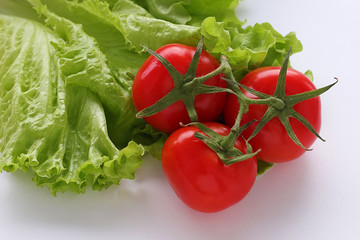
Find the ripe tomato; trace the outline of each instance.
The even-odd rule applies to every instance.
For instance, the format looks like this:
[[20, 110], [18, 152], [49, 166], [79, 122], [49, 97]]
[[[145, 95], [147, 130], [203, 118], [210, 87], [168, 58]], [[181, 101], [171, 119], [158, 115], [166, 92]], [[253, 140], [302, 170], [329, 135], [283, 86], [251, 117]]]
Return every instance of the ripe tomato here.
[[[169, 73], [163, 65], [152, 55], [143, 63], [136, 76], [132, 88], [132, 93], [133, 101], [137, 110], [140, 111], [154, 104], [172, 90], [175, 84]], [[148, 123], [158, 130], [168, 133], [172, 132], [180, 127], [179, 123], [185, 124], [191, 122], [184, 103], [180, 100], [161, 111], [151, 116], [144, 118]], [[226, 99], [226, 93], [213, 93], [211, 94], [203, 94], [195, 96], [195, 107], [199, 122], [216, 121], [222, 112]], [[168, 44], [155, 51], [169, 61], [179, 73], [184, 74], [186, 73], [196, 49], [195, 47], [179, 44]], [[196, 77], [206, 75], [219, 67], [219, 62], [206, 51], [202, 50], [196, 73]], [[226, 88], [226, 82], [220, 78], [224, 76], [220, 74], [207, 80], [204, 84]]]
[[[222, 210], [231, 206], [238, 202], [246, 196], [254, 184], [257, 173], [257, 161], [255, 157], [229, 165], [225, 165], [214, 151], [209, 148], [206, 144], [194, 136], [195, 131], [200, 132], [200, 130], [194, 126], [188, 126], [179, 129], [170, 135], [163, 148], [161, 160], [163, 169], [168, 180], [171, 186], [180, 199], [191, 208], [203, 212], [216, 212]], [[206, 123], [206, 126], [219, 134], [224, 136], [229, 133], [230, 128], [225, 125], [218, 123]], [[239, 138], [236, 142], [234, 146], [245, 154], [246, 151], [246, 145], [244, 141]]]
[[[288, 135], [284, 127], [281, 123], [278, 117], [274, 117], [264, 126], [256, 136], [249, 141], [254, 150], [261, 148], [261, 150], [257, 156], [261, 160], [274, 163], [289, 161], [297, 158], [303, 154], [305, 150], [293, 142]], [[273, 95], [276, 87], [280, 69], [280, 67], [264, 67], [255, 70], [247, 74], [240, 82], [243, 85], [263, 93]], [[319, 96], [311, 99], [303, 101], [294, 105], [293, 109], [307, 119], [318, 133], [321, 126], [321, 105]], [[285, 87], [285, 94], [287, 96], [309, 91], [316, 89], [313, 83], [302, 73], [296, 70], [289, 68], [287, 72]], [[289, 118], [290, 125], [300, 141], [307, 149], [313, 144], [317, 137], [307, 129], [304, 125], [294, 118]], [[226, 104], [224, 111], [224, 118], [227, 125], [231, 126], [234, 124], [236, 116], [239, 110], [239, 103], [234, 95], [229, 95]], [[242, 124], [254, 119], [261, 120], [268, 106], [263, 105], [254, 105], [250, 104], [248, 113], [244, 114], [242, 120]], [[243, 132], [243, 136], [246, 138], [250, 137], [257, 124], [256, 122]], [[253, 99], [258, 98], [253, 95], [245, 91], [243, 91], [246, 96]]]

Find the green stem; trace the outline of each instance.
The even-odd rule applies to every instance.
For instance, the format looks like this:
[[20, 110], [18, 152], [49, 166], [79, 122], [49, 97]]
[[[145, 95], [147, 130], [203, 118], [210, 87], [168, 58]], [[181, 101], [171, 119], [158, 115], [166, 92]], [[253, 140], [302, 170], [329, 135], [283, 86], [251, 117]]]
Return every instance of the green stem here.
[[[243, 114], [248, 111], [249, 102], [253, 103], [256, 102], [274, 102], [274, 99], [258, 100], [254, 101], [246, 97], [241, 91], [234, 77], [230, 66], [225, 56], [221, 56], [221, 62], [220, 67], [210, 74], [206, 75], [206, 78], [214, 76], [221, 72], [225, 74], [228, 79], [226, 79], [228, 87], [226, 91], [235, 94], [238, 98], [240, 106], [236, 121], [232, 128], [230, 130], [229, 134], [225, 136], [221, 136], [210, 129], [201, 123], [196, 123], [194, 122], [190, 124], [198, 127], [201, 131], [205, 133], [206, 135], [199, 133], [195, 133], [195, 137], [199, 139], [205, 143], [208, 147], [215, 151], [218, 156], [224, 164], [228, 165], [248, 159], [255, 156], [258, 152], [253, 153], [250, 145], [247, 143], [247, 152], [243, 153], [238, 149], [234, 147], [236, 141], [240, 135], [242, 131], [250, 125], [254, 121], [244, 124], [240, 128], [240, 124]], [[202, 77], [196, 79], [200, 85], [203, 81]], [[190, 82], [187, 86], [192, 87]], [[221, 91], [225, 91], [220, 89], [219, 89]]]
[[227, 74], [227, 78], [231, 81], [228, 82], [229, 88], [235, 92], [237, 96], [239, 103], [239, 110], [235, 123], [232, 127], [229, 134], [223, 138], [220, 144], [225, 150], [228, 150], [234, 147], [235, 142], [241, 133], [240, 124], [243, 114], [247, 112], [249, 104], [248, 104], [243, 100], [248, 99], [239, 89], [239, 88], [235, 83], [236, 81], [229, 65], [226, 58], [221, 58], [224, 63], [225, 68], [224, 72], [228, 73]]
[[243, 100], [243, 102], [250, 105], [251, 104], [265, 105], [272, 106], [279, 110], [283, 109], [285, 105], [284, 101], [283, 101], [280, 99], [274, 97], [270, 97], [265, 99], [253, 99], [245, 97], [241, 100]]
[[195, 96], [190, 94], [189, 95], [183, 98], [183, 101], [187, 111], [190, 118], [191, 122], [195, 122], [198, 121], [198, 117], [196, 111], [194, 103], [195, 101]]
[[183, 87], [184, 91], [191, 91], [195, 88], [199, 86], [206, 81], [211, 78], [214, 77], [223, 72], [225, 67], [223, 63], [221, 63], [219, 67], [213, 71], [207, 74], [200, 77], [196, 77], [191, 81], [184, 84]]

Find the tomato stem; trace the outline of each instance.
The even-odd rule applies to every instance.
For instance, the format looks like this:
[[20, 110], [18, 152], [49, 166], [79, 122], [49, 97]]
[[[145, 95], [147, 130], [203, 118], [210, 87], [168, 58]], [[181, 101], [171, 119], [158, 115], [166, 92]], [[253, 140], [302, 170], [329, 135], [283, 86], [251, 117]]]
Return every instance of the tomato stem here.
[[220, 62], [220, 66], [218, 68], [207, 74], [199, 77], [196, 77], [192, 80], [194, 81], [187, 82], [189, 83], [184, 84], [184, 87], [188, 87], [189, 86], [193, 88], [194, 87], [198, 86], [203, 83], [207, 80], [223, 72], [226, 66], [227, 65], [223, 62]]
[[[243, 103], [248, 105], [253, 104], [257, 104], [264, 105], [273, 106], [279, 110], [283, 109], [285, 106], [285, 104], [283, 100], [276, 97], [259, 92], [245, 86], [241, 84], [234, 80], [223, 78], [231, 87], [232, 85], [232, 93], [236, 95], [236, 96], [241, 99], [238, 100]], [[240, 87], [252, 94], [260, 98], [257, 99], [251, 98], [246, 97], [243, 93], [239, 88]]]
[[[225, 139], [231, 139], [235, 136], [239, 136], [235, 132], [231, 131], [228, 135], [224, 137], [210, 129], [205, 124], [197, 122], [193, 122], [186, 125], [193, 125], [199, 129], [203, 133], [195, 132], [194, 136], [203, 142], [211, 149], [215, 152], [224, 164], [227, 165], [233, 164], [237, 162], [243, 161], [255, 156], [260, 150], [256, 151], [257, 152], [252, 152], [251, 147], [247, 146], [247, 152], [243, 153], [238, 149], [234, 147], [234, 143], [226, 145], [224, 142]], [[240, 128], [239, 132], [243, 131]]]
[[198, 133], [195, 134], [195, 136], [202, 141], [215, 152], [225, 165], [229, 165], [238, 162], [243, 161], [255, 156], [260, 150], [254, 153], [251, 147], [247, 141], [247, 152], [243, 153], [239, 150], [234, 147], [236, 141], [241, 134], [241, 132], [254, 122], [252, 121], [240, 127], [242, 115], [248, 111], [248, 104], [245, 102], [248, 98], [245, 97], [238, 86], [232, 72], [231, 67], [227, 60], [226, 56], [221, 56], [221, 66], [223, 66], [223, 73], [227, 76], [228, 80], [228, 84], [229, 92], [234, 93], [238, 96], [238, 100], [243, 104], [240, 104], [240, 110], [236, 119], [235, 123], [230, 130], [229, 134], [225, 136], [221, 136], [215, 133], [209, 129], [203, 124], [197, 123], [191, 123], [196, 126], [203, 132], [209, 136]]

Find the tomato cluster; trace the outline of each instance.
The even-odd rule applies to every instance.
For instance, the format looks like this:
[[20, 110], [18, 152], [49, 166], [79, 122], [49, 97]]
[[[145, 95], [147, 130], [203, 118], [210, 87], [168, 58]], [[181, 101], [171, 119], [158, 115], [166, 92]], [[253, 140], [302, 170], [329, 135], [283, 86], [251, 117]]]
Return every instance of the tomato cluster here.
[[[135, 78], [132, 90], [133, 101], [140, 115], [151, 125], [159, 130], [170, 134], [163, 147], [161, 160], [163, 169], [171, 186], [180, 199], [193, 209], [204, 212], [214, 212], [222, 210], [238, 202], [246, 196], [254, 184], [257, 173], [257, 159], [271, 163], [276, 163], [294, 160], [307, 151], [316, 139], [321, 125], [321, 107], [319, 95], [333, 85], [317, 90], [311, 80], [300, 72], [287, 67], [288, 55], [282, 67], [263, 67], [250, 72], [237, 83], [231, 82], [232, 73], [229, 65], [225, 65], [203, 50], [201, 41], [197, 48], [178, 44], [169, 44], [154, 52], [148, 51], [152, 54], [143, 65]], [[202, 122], [206, 124], [194, 124], [190, 122]]]

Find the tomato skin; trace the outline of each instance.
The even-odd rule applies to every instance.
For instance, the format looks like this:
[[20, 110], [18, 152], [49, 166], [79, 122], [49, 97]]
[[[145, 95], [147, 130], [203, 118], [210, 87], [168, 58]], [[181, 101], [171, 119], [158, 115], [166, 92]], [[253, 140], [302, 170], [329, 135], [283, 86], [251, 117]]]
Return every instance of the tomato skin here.
[[[262, 149], [257, 156], [260, 160], [275, 163], [290, 161], [296, 159], [306, 152], [304, 149], [294, 143], [288, 135], [284, 127], [277, 116], [268, 122], [253, 139], [249, 141], [254, 151], [260, 148]], [[278, 77], [280, 71], [280, 67], [264, 67], [255, 70], [246, 75], [240, 82], [242, 84], [248, 87], [273, 96], [276, 86]], [[296, 104], [293, 108], [310, 122], [317, 132], [320, 132], [321, 122], [321, 104], [319, 96]], [[316, 89], [313, 83], [302, 73], [296, 70], [289, 68], [287, 72], [285, 91], [286, 95], [291, 95]], [[289, 119], [292, 128], [302, 144], [308, 148], [313, 144], [317, 137], [308, 130], [304, 125], [294, 118]], [[231, 127], [234, 123], [239, 108], [239, 103], [234, 95], [229, 95], [226, 104], [224, 111], [224, 118], [227, 125]], [[261, 105], [250, 105], [248, 113], [243, 115], [242, 124], [254, 119], [260, 120], [266, 111], [267, 106]], [[257, 124], [256, 122], [242, 133], [245, 138], [250, 137]], [[255, 96], [245, 91], [243, 91], [248, 98], [256, 98]]]
[[[132, 96], [135, 107], [139, 111], [154, 104], [168, 93], [174, 86], [173, 80], [166, 69], [152, 54], [144, 63], [136, 75], [132, 88]], [[182, 101], [178, 101], [160, 112], [149, 117], [144, 118], [147, 122], [155, 128], [166, 133], [170, 133], [179, 128], [181, 123], [185, 124], [191, 122], [184, 104]], [[195, 96], [195, 108], [197, 112], [199, 122], [216, 121], [219, 117], [223, 110], [226, 99], [226, 93], [215, 93], [213, 94], [203, 94]], [[195, 47], [179, 44], [170, 44], [159, 48], [156, 52], [167, 59], [181, 74], [185, 74], [189, 66], [196, 49]], [[203, 49], [197, 69], [196, 76], [203, 76], [219, 67], [219, 62]], [[208, 80], [203, 84], [226, 87], [226, 82], [220, 78], [224, 76], [220, 74]]]
[[[255, 157], [236, 163], [229, 165], [225, 165], [219, 158], [215, 152], [208, 147], [200, 140], [194, 137], [195, 131], [201, 132], [195, 127], [189, 126], [179, 129], [170, 135], [163, 148], [162, 155], [162, 167], [167, 178], [174, 191], [181, 200], [190, 207], [198, 211], [205, 212], [217, 212], [227, 208], [237, 203], [246, 196], [254, 184], [257, 173], [257, 162]], [[231, 128], [219, 123], [205, 123], [208, 127], [221, 135], [227, 135]], [[245, 143], [239, 139], [235, 142], [235, 147], [244, 152], [246, 151]]]

